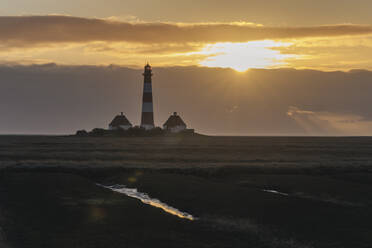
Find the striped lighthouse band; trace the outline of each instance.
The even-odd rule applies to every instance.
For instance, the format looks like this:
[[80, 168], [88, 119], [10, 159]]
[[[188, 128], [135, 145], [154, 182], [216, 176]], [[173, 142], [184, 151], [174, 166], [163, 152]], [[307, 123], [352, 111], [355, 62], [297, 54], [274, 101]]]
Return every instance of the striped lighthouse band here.
[[151, 102], [143, 102], [142, 107], [142, 113], [149, 112], [153, 113], [153, 103]]
[[144, 85], [143, 92], [146, 93], [152, 93], [152, 83], [150, 82], [145, 82]]
[[144, 83], [143, 94], [143, 102], [152, 102], [152, 84], [150, 83]]

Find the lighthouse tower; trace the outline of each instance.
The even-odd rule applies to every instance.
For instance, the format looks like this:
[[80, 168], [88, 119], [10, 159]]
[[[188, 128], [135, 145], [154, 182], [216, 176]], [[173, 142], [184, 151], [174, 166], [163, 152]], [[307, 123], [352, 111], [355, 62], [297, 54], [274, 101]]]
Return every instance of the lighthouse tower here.
[[144, 80], [143, 95], [142, 108], [141, 127], [145, 128], [146, 130], [153, 129], [154, 127], [153, 107], [152, 94], [152, 69], [148, 62], [144, 68], [144, 74], [143, 72]]

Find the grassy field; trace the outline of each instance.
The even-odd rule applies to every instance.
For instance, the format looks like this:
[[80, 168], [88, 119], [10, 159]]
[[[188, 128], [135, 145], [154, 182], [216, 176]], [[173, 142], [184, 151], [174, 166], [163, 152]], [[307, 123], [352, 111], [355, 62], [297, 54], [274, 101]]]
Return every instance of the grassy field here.
[[348, 138], [270, 137], [162, 137], [124, 138], [90, 138], [68, 137], [38, 136], [0, 136], [0, 168], [13, 167], [21, 168], [41, 167], [81, 169], [110, 167], [111, 168], [152, 168], [156, 169], [163, 168], [214, 168], [218, 167], [273, 168], [300, 170], [308, 168], [314, 168], [369, 170], [372, 164], [371, 156], [372, 138]]
[[[163, 137], [141, 138], [90, 138], [39, 136], [0, 136], [0, 244], [12, 247], [172, 247], [356, 247], [372, 247], [372, 138], [273, 137]], [[121, 184], [134, 188], [198, 218], [194, 221], [179, 218], [127, 196], [99, 187], [97, 183], [106, 185]]]

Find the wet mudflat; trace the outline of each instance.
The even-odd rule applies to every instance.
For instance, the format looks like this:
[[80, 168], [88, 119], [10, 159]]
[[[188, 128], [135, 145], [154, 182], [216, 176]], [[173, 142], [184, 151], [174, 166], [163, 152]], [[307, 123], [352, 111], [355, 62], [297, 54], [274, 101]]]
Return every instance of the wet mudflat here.
[[[372, 147], [372, 138], [267, 138], [252, 137], [226, 138], [170, 139], [166, 140], [138, 138], [124, 139], [81, 139], [61, 137], [1, 137], [0, 142], [1, 149], [0, 194], [0, 222], [7, 244], [13, 247], [370, 247], [372, 243], [372, 178], [371, 167], [372, 155], [368, 152]], [[135, 189], [176, 209], [194, 216], [195, 220], [186, 219], [169, 213], [160, 208], [145, 204], [140, 200], [98, 185], [124, 185], [130, 189]]]

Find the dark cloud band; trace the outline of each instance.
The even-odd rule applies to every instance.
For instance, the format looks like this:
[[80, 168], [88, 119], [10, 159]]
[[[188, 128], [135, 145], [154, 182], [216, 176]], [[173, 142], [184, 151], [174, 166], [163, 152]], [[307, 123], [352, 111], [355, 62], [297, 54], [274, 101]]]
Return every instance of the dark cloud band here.
[[244, 24], [238, 24], [234, 23], [228, 24], [215, 23], [195, 24], [153, 23], [138, 23], [116, 22], [100, 19], [93, 19], [65, 16], [4, 16], [0, 18], [0, 46], [21, 47], [28, 47], [42, 44], [59, 43], [79, 43], [97, 41], [117, 42], [118, 41], [144, 43], [180, 43], [199, 42], [203, 43], [224, 42], [243, 42], [257, 40], [271, 39], [275, 40], [284, 39], [314, 37], [326, 37], [339, 36], [362, 35], [372, 34], [372, 25], [335, 25], [303, 27], [268, 27]]

